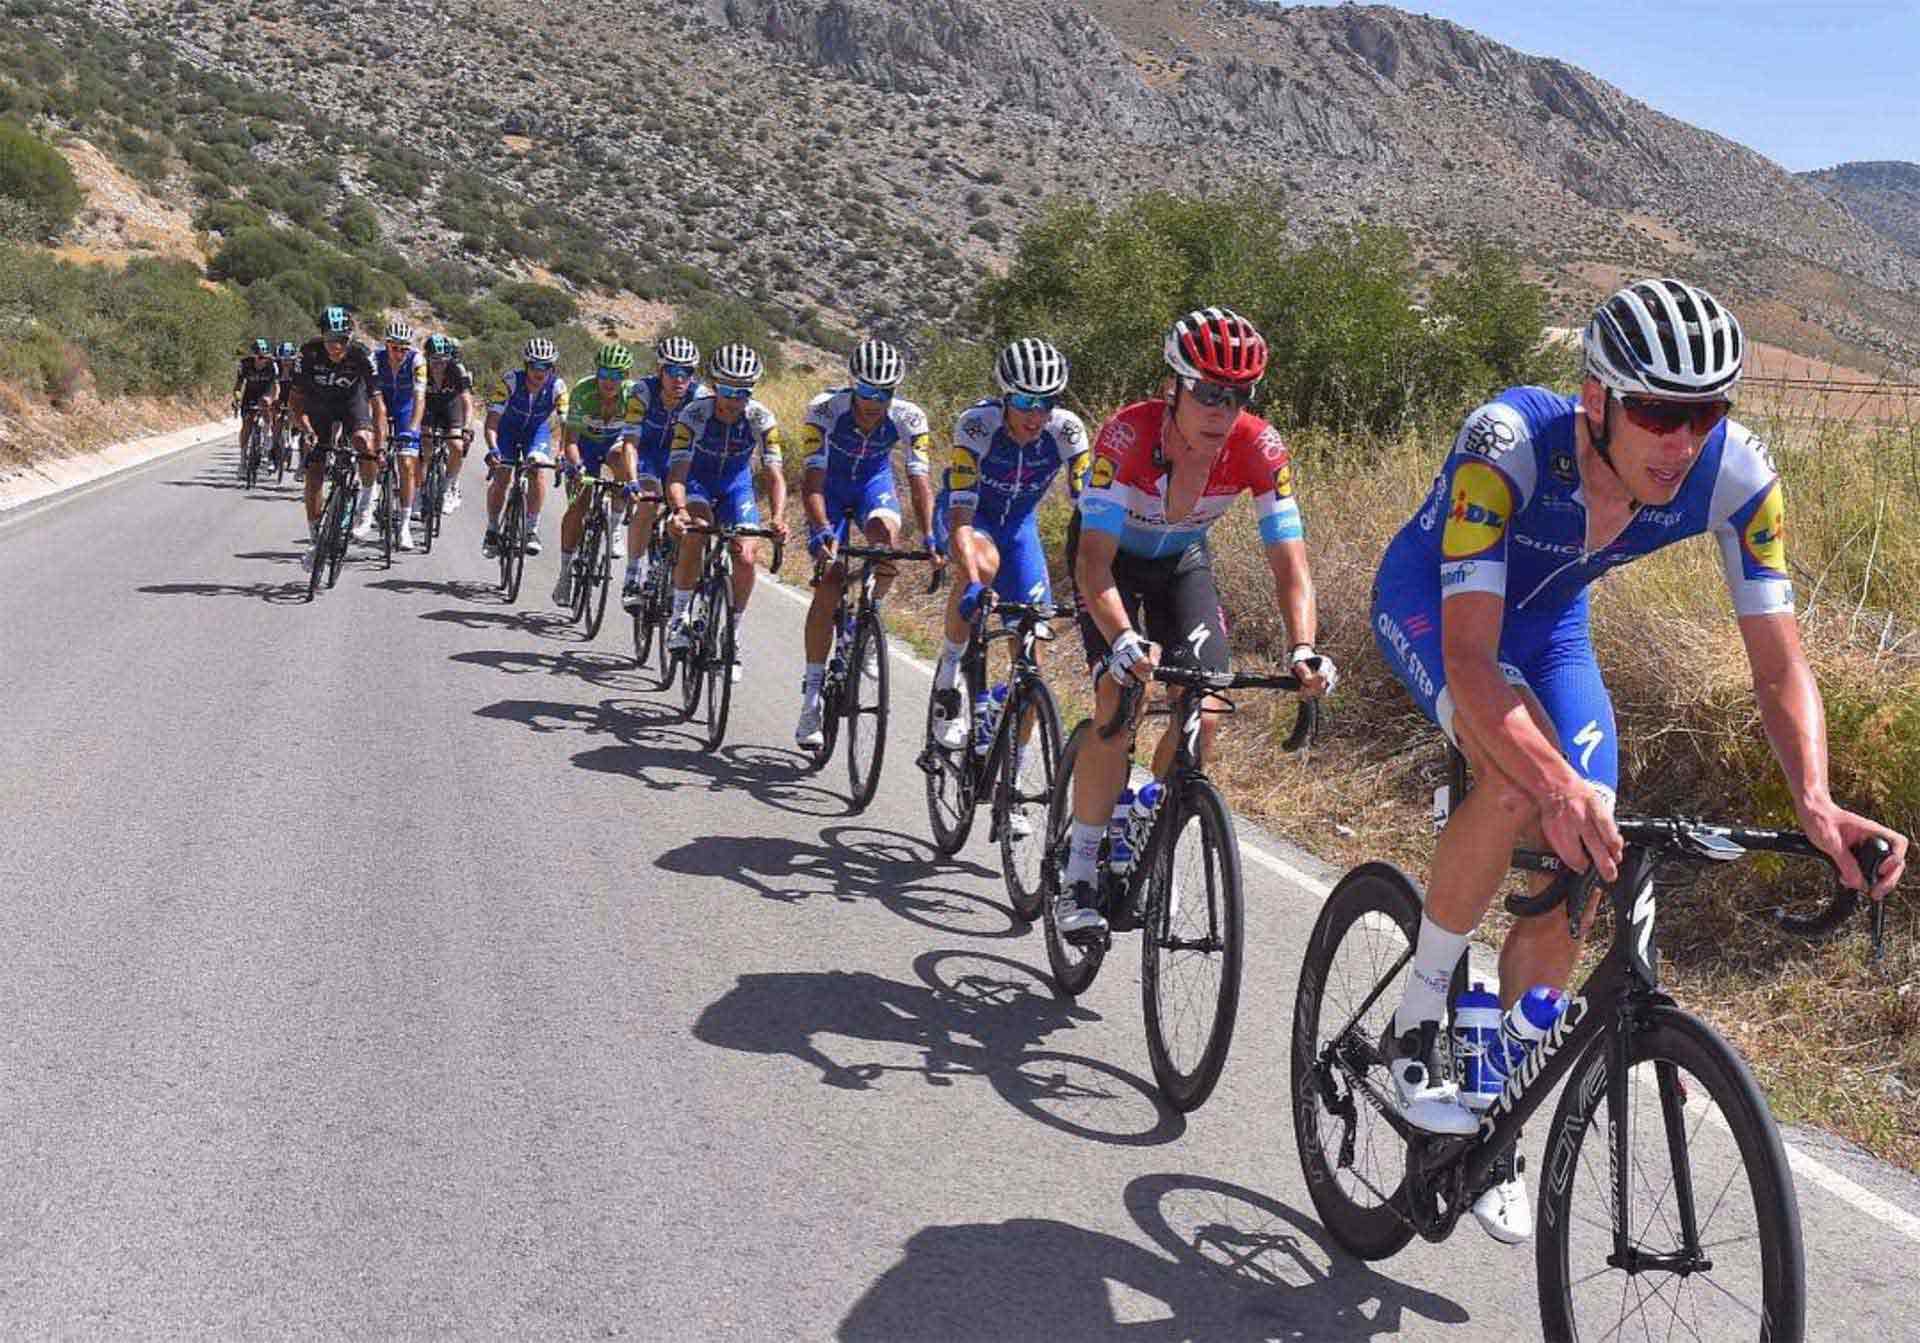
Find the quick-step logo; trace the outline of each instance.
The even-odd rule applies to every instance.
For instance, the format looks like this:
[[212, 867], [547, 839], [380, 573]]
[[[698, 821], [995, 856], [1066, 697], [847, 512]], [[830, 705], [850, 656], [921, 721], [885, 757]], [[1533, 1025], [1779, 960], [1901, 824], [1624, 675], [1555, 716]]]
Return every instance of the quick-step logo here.
[[1480, 1132], [1483, 1137], [1491, 1135], [1496, 1119], [1512, 1111], [1519, 1098], [1529, 1088], [1587, 1014], [1589, 1007], [1588, 1000], [1582, 996], [1568, 998], [1565, 1010], [1552, 1029], [1526, 1056], [1520, 1068], [1511, 1074], [1497, 1102], [1486, 1112], [1481, 1121]]

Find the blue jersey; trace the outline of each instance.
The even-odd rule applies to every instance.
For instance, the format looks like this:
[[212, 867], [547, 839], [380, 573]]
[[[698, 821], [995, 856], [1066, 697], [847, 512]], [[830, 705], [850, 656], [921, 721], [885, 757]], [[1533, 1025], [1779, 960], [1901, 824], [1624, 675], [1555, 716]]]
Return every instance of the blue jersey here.
[[906, 467], [910, 476], [929, 475], [931, 438], [927, 416], [919, 406], [897, 397], [888, 402], [885, 414], [872, 432], [863, 434], [855, 424], [853, 411], [854, 395], [850, 388], [836, 388], [818, 396], [809, 404], [802, 432], [806, 467], [825, 471], [831, 481], [863, 481], [891, 468], [891, 455], [897, 447], [907, 451]]
[[1054, 408], [1037, 438], [1025, 445], [1016, 444], [1006, 431], [1002, 402], [986, 398], [963, 412], [955, 425], [953, 461], [948, 473], [948, 507], [974, 509], [975, 524], [1005, 535], [1031, 515], [1064, 465], [1070, 496], [1078, 500], [1090, 456], [1090, 440], [1082, 420], [1064, 408]]
[[427, 378], [425, 363], [416, 350], [409, 349], [397, 364], [392, 360], [390, 350], [383, 346], [375, 352], [374, 361], [377, 382], [390, 420], [399, 429], [405, 430], [411, 423], [412, 411], [416, 401], [424, 401]]
[[536, 390], [528, 383], [524, 368], [505, 372], [497, 379], [489, 404], [489, 412], [498, 416], [497, 441], [510, 451], [549, 443], [555, 422], [564, 422], [568, 408], [568, 385], [556, 370], [549, 372], [542, 386]]
[[723, 422], [715, 413], [716, 399], [709, 395], [686, 403], [675, 420], [669, 467], [677, 470], [685, 462], [688, 478], [713, 482], [735, 481], [749, 475], [756, 452], [767, 469], [779, 471], [783, 459], [781, 436], [774, 413], [757, 399], [748, 399], [742, 414], [731, 424]]
[[656, 373], [634, 381], [631, 394], [641, 411], [637, 426], [637, 440], [642, 454], [655, 454], [670, 443], [672, 426], [678, 412], [693, 401], [709, 394], [709, 390], [697, 379], [691, 380], [677, 407], [669, 408], [662, 393], [660, 376]]
[[1530, 386], [1510, 389], [1468, 416], [1421, 511], [1393, 538], [1381, 567], [1382, 580], [1437, 582], [1442, 598], [1471, 591], [1503, 596], [1508, 613], [1524, 618], [1549, 617], [1573, 607], [1588, 586], [1606, 572], [1687, 537], [1712, 531], [1721, 545], [1724, 575], [1738, 615], [1792, 613], [1795, 604], [1785, 555], [1783, 495], [1771, 458], [1756, 435], [1729, 419], [1710, 432], [1674, 501], [1664, 506], [1641, 506], [1622, 533], [1603, 546], [1589, 549], [1587, 512], [1576, 463], [1574, 430], [1579, 401]]

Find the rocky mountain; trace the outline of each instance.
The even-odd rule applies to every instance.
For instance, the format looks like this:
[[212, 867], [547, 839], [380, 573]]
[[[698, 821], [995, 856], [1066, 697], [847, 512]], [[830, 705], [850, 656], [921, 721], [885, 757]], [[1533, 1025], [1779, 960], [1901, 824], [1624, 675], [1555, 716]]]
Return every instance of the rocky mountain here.
[[1910, 256], [1920, 258], [1920, 164], [1899, 161], [1847, 162], [1832, 168], [1800, 174], [1801, 178], [1855, 217], [1895, 243]]
[[[695, 272], [771, 311], [842, 326], [966, 326], [966, 297], [1052, 196], [1113, 203], [1148, 187], [1257, 190], [1285, 203], [1303, 237], [1336, 223], [1393, 223], [1437, 260], [1469, 238], [1493, 238], [1525, 254], [1570, 317], [1628, 272], [1679, 270], [1745, 304], [1756, 333], [1792, 346], [1837, 339], [1858, 363], [1920, 362], [1920, 260], [1824, 183], [1798, 179], [1744, 146], [1669, 118], [1567, 63], [1517, 53], [1454, 24], [1383, 7], [1287, 8], [1229, 0], [586, 0], [559, 7], [523, 0], [88, 0], [94, 18], [160, 41], [193, 64], [290, 96], [312, 111], [303, 126], [250, 147], [262, 159], [334, 154], [340, 189], [371, 201], [387, 239], [417, 254], [515, 266], [513, 239], [558, 219], [666, 276]], [[371, 140], [410, 169], [384, 182], [360, 144]], [[470, 216], [480, 204], [510, 213], [516, 227], [475, 230]], [[17, 2], [48, 32], [51, 0]]]

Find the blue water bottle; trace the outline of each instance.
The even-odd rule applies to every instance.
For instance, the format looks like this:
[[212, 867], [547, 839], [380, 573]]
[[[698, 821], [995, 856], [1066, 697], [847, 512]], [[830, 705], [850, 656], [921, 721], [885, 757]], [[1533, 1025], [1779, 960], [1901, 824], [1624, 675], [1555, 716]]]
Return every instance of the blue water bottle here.
[[1144, 784], [1135, 795], [1132, 802], [1130, 816], [1130, 844], [1135, 853], [1143, 851], [1150, 833], [1156, 810], [1164, 798], [1165, 786], [1156, 778]]
[[1461, 994], [1456, 1003], [1452, 1033], [1454, 1062], [1460, 1101], [1471, 1110], [1485, 1110], [1497, 1101], [1505, 1085], [1506, 1073], [1503, 1040], [1503, 1016], [1498, 997], [1476, 980], [1469, 990]]
[[1500, 1060], [1503, 1080], [1521, 1067], [1526, 1058], [1550, 1032], [1565, 1010], [1565, 996], [1561, 990], [1547, 985], [1536, 985], [1528, 990], [1504, 1016], [1502, 1026], [1503, 1051]]
[[991, 691], [976, 698], [975, 709], [975, 733], [974, 752], [983, 756], [989, 750], [994, 732], [1008, 696], [1008, 685], [1003, 682], [992, 687]]
[[1108, 828], [1108, 869], [1116, 876], [1130, 871], [1134, 857], [1129, 834], [1135, 794], [1130, 787], [1122, 791], [1111, 815]]

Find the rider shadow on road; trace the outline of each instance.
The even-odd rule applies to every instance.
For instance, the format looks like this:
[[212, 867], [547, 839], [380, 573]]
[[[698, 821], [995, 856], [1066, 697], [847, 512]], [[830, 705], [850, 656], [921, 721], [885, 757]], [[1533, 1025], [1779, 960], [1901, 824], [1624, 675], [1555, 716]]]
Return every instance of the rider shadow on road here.
[[1468, 1313], [1449, 1298], [1400, 1283], [1334, 1250], [1315, 1221], [1276, 1201], [1223, 1181], [1171, 1174], [1137, 1178], [1125, 1189], [1126, 1208], [1163, 1254], [1129, 1239], [1042, 1218], [928, 1227], [908, 1240], [902, 1259], [874, 1283], [843, 1319], [837, 1337], [846, 1340], [942, 1340], [960, 1337], [1049, 1340], [1123, 1335], [1148, 1339], [1361, 1341], [1398, 1335], [1410, 1314], [1444, 1324], [1464, 1324]]
[[[1110, 1145], [1153, 1147], [1183, 1135], [1186, 1118], [1162, 1103], [1152, 1083], [1106, 1062], [1038, 1046], [1057, 1031], [1101, 1018], [1083, 1005], [1054, 995], [1045, 975], [1015, 960], [978, 951], [955, 949], [925, 952], [914, 961], [920, 984], [895, 981], [864, 971], [795, 972], [741, 975], [735, 987], [703, 1012], [694, 1027], [694, 1037], [713, 1046], [749, 1053], [789, 1056], [818, 1071], [822, 1085], [853, 1092], [873, 1091], [889, 1073], [917, 1079], [943, 1089], [968, 1080], [984, 1081], [1024, 1115], [1073, 1136]], [[822, 1036], [841, 1036], [844, 1059], [829, 1053], [818, 1041]]]
[[138, 592], [157, 595], [188, 595], [208, 597], [242, 597], [255, 599], [271, 604], [304, 604], [308, 598], [306, 582], [270, 583], [264, 581], [248, 584], [193, 582], [151, 584], [136, 588]]
[[991, 938], [1019, 937], [1027, 930], [1007, 906], [976, 892], [940, 883], [942, 876], [994, 876], [988, 868], [940, 857], [927, 842], [865, 826], [843, 825], [821, 829], [817, 842], [788, 836], [711, 836], [695, 839], [658, 857], [655, 866], [665, 871], [730, 880], [762, 898], [792, 904], [828, 897], [841, 902], [875, 901], [897, 915], [936, 931]]
[[[650, 677], [627, 657], [589, 649], [568, 650], [555, 653], [525, 649], [482, 649], [452, 654], [449, 659], [457, 663], [485, 667], [514, 676], [547, 675], [606, 689], [637, 692], [652, 688]], [[475, 611], [474, 615], [487, 616], [492, 613]], [[452, 613], [445, 613], [441, 618], [450, 618]]]
[[469, 602], [497, 599], [499, 592], [498, 585], [490, 582], [457, 579], [439, 580], [389, 578], [363, 584], [367, 588], [407, 595], [422, 594]]
[[474, 609], [470, 607], [448, 609], [421, 613], [419, 619], [455, 625], [472, 630], [505, 630], [531, 635], [554, 642], [584, 643], [584, 633], [564, 612], [548, 612], [535, 607], [500, 607], [493, 609]]

